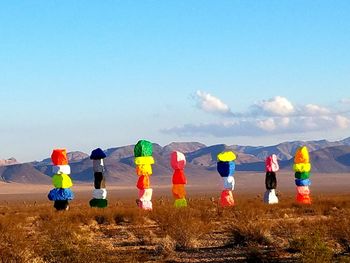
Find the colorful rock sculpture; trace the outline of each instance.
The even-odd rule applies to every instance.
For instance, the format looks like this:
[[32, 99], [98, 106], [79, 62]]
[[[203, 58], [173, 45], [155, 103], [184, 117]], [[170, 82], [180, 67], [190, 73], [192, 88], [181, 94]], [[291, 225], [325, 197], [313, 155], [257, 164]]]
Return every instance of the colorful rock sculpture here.
[[311, 167], [308, 149], [307, 148], [306, 146], [302, 146], [297, 149], [297, 150], [295, 154], [294, 161], [293, 169], [295, 173], [295, 183], [297, 187], [296, 201], [299, 203], [304, 204], [311, 204], [310, 191], [309, 186], [311, 185], [310, 176]]
[[233, 195], [232, 191], [234, 190], [235, 180], [234, 181], [235, 163], [236, 155], [231, 151], [227, 151], [219, 154], [218, 153], [217, 160], [217, 170], [223, 179], [224, 186], [221, 195], [220, 199], [220, 203], [222, 207], [229, 207], [234, 206], [234, 202]]
[[170, 157], [170, 161], [171, 165], [174, 170], [173, 176], [172, 179], [173, 186], [172, 190], [173, 196], [175, 200], [174, 205], [176, 207], [187, 207], [186, 193], [185, 188], [185, 184], [187, 184], [187, 180], [184, 172], [184, 168], [186, 165], [186, 159], [184, 154], [178, 151], [173, 151]]
[[54, 149], [51, 155], [51, 159], [53, 164], [53, 170], [52, 168], [54, 174], [52, 178], [52, 182], [55, 188], [50, 191], [47, 198], [51, 201], [54, 201], [54, 207], [58, 210], [69, 210], [69, 200], [74, 199], [74, 194], [70, 188], [71, 188], [73, 184], [71, 179], [69, 175], [70, 175], [71, 171], [69, 164], [68, 166], [68, 161], [66, 149]]
[[90, 207], [104, 208], [108, 206], [107, 193], [105, 182], [105, 178], [104, 174], [105, 170], [104, 163], [104, 158], [106, 158], [106, 154], [104, 153], [102, 149], [98, 148], [91, 152], [90, 158], [93, 162], [94, 182], [94, 189], [92, 194], [93, 198], [89, 201]]
[[267, 157], [265, 161], [265, 169], [266, 173], [265, 182], [266, 191], [264, 194], [264, 202], [268, 204], [275, 204], [279, 201], [277, 196], [276, 195], [276, 190], [277, 184], [276, 173], [279, 169], [279, 166], [277, 157], [275, 154], [271, 154], [273, 155]]
[[152, 188], [150, 188], [150, 177], [152, 174], [152, 164], [154, 164], [154, 160], [152, 156], [153, 152], [153, 148], [152, 143], [146, 140], [141, 140], [134, 146], [134, 153], [136, 169], [136, 173], [138, 176], [138, 180], [136, 185], [139, 190], [138, 198], [136, 202], [139, 207], [144, 210], [152, 210], [153, 206], [152, 205]]

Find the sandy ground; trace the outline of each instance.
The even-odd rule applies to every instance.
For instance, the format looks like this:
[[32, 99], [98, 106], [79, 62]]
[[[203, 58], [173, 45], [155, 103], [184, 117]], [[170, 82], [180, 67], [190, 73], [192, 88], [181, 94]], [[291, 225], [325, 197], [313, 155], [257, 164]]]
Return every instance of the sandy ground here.
[[[21, 200], [39, 200], [37, 201], [47, 200], [47, 193], [52, 189], [52, 185], [40, 185], [30, 184], [8, 183], [0, 182], [0, 201]], [[310, 187], [312, 193], [323, 194], [343, 194], [350, 193], [350, 174], [312, 174], [312, 184]], [[264, 183], [265, 177], [264, 173], [237, 172], [235, 176], [235, 182], [236, 182], [234, 194], [239, 195], [246, 194], [258, 196], [263, 194], [265, 190], [265, 185]], [[214, 173], [212, 178], [201, 178], [197, 176], [188, 182], [186, 186], [188, 196], [202, 196], [207, 195], [218, 196], [222, 188], [222, 181], [219, 175]], [[109, 198], [116, 199], [133, 197], [137, 196], [137, 188], [133, 185], [126, 185], [124, 186], [107, 183], [107, 187]], [[278, 182], [277, 189], [282, 194], [287, 193], [292, 195], [295, 191], [294, 177], [292, 173], [285, 173], [277, 173], [277, 178]], [[76, 195], [76, 199], [85, 199], [90, 196], [93, 189], [93, 184], [82, 184], [76, 183], [72, 188]], [[151, 183], [155, 197], [166, 196], [171, 196], [171, 184], [166, 185], [157, 183], [157, 178], [153, 177]]]

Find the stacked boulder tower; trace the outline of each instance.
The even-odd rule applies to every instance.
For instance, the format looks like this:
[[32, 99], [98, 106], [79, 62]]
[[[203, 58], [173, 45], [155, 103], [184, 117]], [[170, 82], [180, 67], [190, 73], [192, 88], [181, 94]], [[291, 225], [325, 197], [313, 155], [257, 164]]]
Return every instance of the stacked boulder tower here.
[[152, 143], [146, 140], [141, 140], [134, 146], [134, 155], [135, 159], [134, 159], [136, 167], [136, 173], [138, 176], [137, 187], [139, 191], [138, 199], [136, 200], [137, 204], [141, 209], [146, 210], [152, 210], [153, 206], [152, 205], [152, 188], [150, 188], [150, 177], [152, 174], [152, 166], [154, 163], [154, 159], [152, 155], [153, 153], [153, 148]]
[[302, 146], [297, 149], [297, 150], [295, 154], [294, 161], [293, 169], [295, 173], [295, 183], [297, 187], [297, 191], [296, 200], [298, 203], [307, 204], [311, 204], [310, 191], [309, 187], [311, 184], [310, 177], [311, 165], [308, 150], [306, 146]]
[[93, 198], [89, 201], [90, 207], [104, 208], [108, 206], [107, 193], [105, 182], [105, 178], [104, 171], [105, 173], [104, 159], [106, 156], [102, 149], [98, 148], [91, 152], [90, 158], [93, 162], [94, 182]]
[[236, 155], [231, 151], [228, 151], [220, 153], [217, 156], [217, 170], [222, 178], [223, 180], [224, 188], [222, 192], [221, 191], [220, 203], [222, 207], [228, 207], [233, 206], [235, 205], [232, 191], [234, 190], [235, 182], [234, 177], [235, 167], [235, 163]]
[[184, 168], [186, 164], [186, 159], [184, 154], [178, 151], [173, 151], [171, 154], [171, 165], [174, 170], [172, 181], [173, 185], [172, 190], [173, 196], [175, 200], [174, 205], [176, 207], [187, 207], [186, 193], [185, 188], [185, 184], [187, 184], [187, 180], [184, 172]]
[[276, 190], [277, 184], [276, 173], [279, 169], [279, 166], [277, 157], [275, 154], [271, 154], [273, 155], [267, 157], [265, 163], [265, 169], [266, 173], [265, 182], [266, 191], [264, 195], [264, 202], [268, 204], [275, 204], [279, 201], [277, 196], [276, 195]]
[[69, 210], [69, 200], [71, 200], [75, 197], [71, 189], [72, 185], [72, 181], [70, 177], [71, 170], [69, 165], [67, 156], [66, 149], [54, 149], [51, 155], [51, 159], [53, 164], [53, 172], [54, 174], [52, 178], [52, 182], [55, 188], [50, 191], [48, 195], [48, 199], [54, 202], [54, 207], [58, 210]]

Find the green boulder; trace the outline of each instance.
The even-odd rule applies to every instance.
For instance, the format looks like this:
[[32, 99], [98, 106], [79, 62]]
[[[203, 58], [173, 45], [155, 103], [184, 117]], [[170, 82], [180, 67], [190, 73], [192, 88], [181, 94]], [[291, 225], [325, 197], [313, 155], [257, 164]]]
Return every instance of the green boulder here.
[[146, 140], [141, 140], [135, 145], [134, 150], [134, 157], [139, 157], [152, 156], [153, 150], [153, 148], [152, 143]]
[[310, 175], [310, 172], [295, 172], [295, 178], [298, 179], [303, 179], [301, 180], [309, 179]]
[[91, 199], [89, 203], [91, 207], [104, 208], [106, 208], [108, 206], [108, 202], [107, 199], [97, 199], [93, 198], [95, 199]]

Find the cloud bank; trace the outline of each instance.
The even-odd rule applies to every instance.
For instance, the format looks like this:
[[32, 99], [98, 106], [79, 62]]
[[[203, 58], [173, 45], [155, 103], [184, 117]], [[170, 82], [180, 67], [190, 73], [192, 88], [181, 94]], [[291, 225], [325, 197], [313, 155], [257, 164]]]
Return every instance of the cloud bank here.
[[214, 123], [188, 123], [181, 126], [161, 130], [164, 132], [176, 134], [180, 136], [192, 136], [194, 135], [222, 137], [241, 136], [257, 136], [300, 133], [322, 131], [327, 130], [331, 131], [350, 128], [350, 120], [348, 112], [342, 112], [316, 104], [295, 105], [285, 97], [279, 96], [259, 101], [250, 106], [246, 112], [232, 112], [229, 106], [220, 99], [208, 93], [201, 91], [197, 91], [195, 96], [196, 106], [205, 113], [215, 113], [223, 117]]

